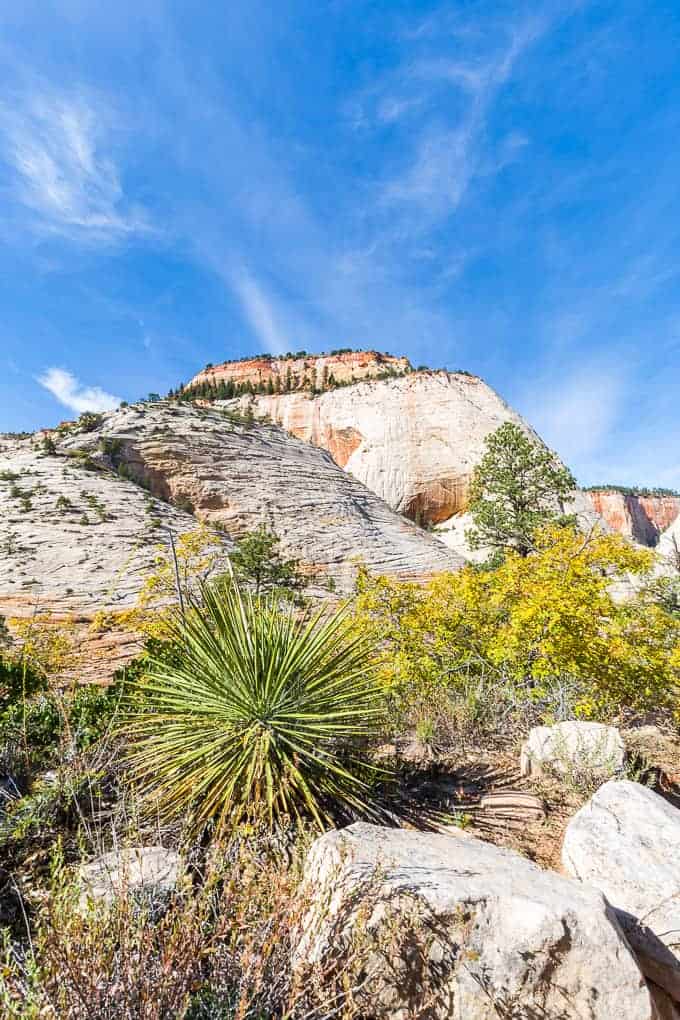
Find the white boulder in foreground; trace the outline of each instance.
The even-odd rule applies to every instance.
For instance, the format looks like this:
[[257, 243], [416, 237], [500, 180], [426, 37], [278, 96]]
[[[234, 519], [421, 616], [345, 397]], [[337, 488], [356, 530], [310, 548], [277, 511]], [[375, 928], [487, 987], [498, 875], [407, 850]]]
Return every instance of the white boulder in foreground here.
[[563, 866], [570, 874], [602, 892], [616, 910], [621, 924], [645, 974], [674, 998], [680, 1001], [680, 811], [646, 787], [630, 781], [610, 781], [602, 786], [591, 799], [572, 819], [566, 831], [562, 854]]
[[123, 892], [165, 895], [176, 888], [181, 874], [181, 860], [177, 853], [159, 846], [128, 848], [110, 852], [81, 867], [79, 875], [82, 888], [80, 900], [81, 908], [90, 900], [109, 905]]
[[550, 727], [540, 726], [532, 729], [521, 750], [520, 767], [522, 775], [541, 774], [546, 766], [552, 771], [565, 774], [571, 770], [585, 770], [612, 775], [623, 767], [625, 756], [625, 745], [617, 728], [594, 722], [566, 721]]
[[463, 834], [445, 835], [390, 829], [359, 822], [343, 830], [329, 832], [314, 842], [306, 867], [306, 878], [313, 900], [296, 953], [296, 965], [333, 963], [352, 951], [366, 961], [362, 994], [368, 1016], [401, 1020], [422, 1014], [437, 1020], [496, 1020], [500, 1016], [568, 1020], [653, 1020], [655, 1012], [643, 978], [610, 907], [600, 893], [540, 868], [515, 854]]

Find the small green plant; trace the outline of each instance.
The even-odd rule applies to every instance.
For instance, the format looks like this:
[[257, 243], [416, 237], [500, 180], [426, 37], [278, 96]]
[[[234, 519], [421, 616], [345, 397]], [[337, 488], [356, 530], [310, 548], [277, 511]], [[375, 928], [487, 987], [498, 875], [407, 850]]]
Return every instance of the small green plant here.
[[304, 587], [305, 580], [299, 571], [299, 561], [294, 559], [284, 559], [279, 552], [280, 539], [276, 533], [263, 524], [255, 530], [247, 533], [240, 539], [230, 557], [231, 565], [236, 579], [239, 583], [252, 589], [257, 596], [275, 591], [291, 596]]
[[123, 440], [115, 437], [102, 437], [99, 445], [101, 453], [109, 458], [114, 467], [118, 466], [123, 449]]
[[433, 752], [436, 740], [436, 725], [430, 717], [425, 717], [418, 720], [416, 727], [416, 737], [418, 741], [428, 752]]
[[61, 511], [68, 511], [73, 509], [73, 505], [70, 499], [66, 496], [62, 494], [58, 498], [56, 502], [56, 508]]
[[231, 818], [264, 815], [269, 825], [282, 816], [310, 816], [321, 827], [332, 818], [374, 814], [371, 780], [377, 773], [358, 746], [374, 732], [383, 708], [372, 643], [357, 632], [344, 610], [328, 617], [320, 613], [302, 616], [275, 598], [257, 598], [230, 584], [202, 589], [203, 602], [176, 619], [173, 632], [179, 660], [176, 664], [153, 660], [142, 690], [146, 710], [129, 718], [128, 730], [133, 749], [130, 758], [133, 774], [153, 805], [172, 818], [192, 808], [197, 825], [214, 822], [219, 826]]
[[84, 412], [79, 416], [77, 424], [80, 431], [85, 432], [90, 432], [95, 430], [103, 423], [103, 415], [91, 412]]

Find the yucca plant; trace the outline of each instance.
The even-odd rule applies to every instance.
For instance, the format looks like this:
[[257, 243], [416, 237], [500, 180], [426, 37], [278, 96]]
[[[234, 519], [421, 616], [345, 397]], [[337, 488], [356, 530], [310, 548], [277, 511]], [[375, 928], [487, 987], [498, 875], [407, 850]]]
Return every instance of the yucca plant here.
[[311, 817], [320, 827], [341, 817], [378, 815], [371, 794], [378, 771], [362, 754], [361, 745], [377, 728], [383, 700], [370, 641], [356, 632], [346, 610], [303, 615], [273, 596], [258, 598], [231, 583], [202, 589], [201, 600], [174, 621], [174, 640], [179, 651], [172, 664], [153, 659], [144, 684], [143, 708], [128, 719], [132, 771], [143, 791], [168, 818], [189, 813], [197, 826], [263, 815], [270, 825], [283, 818]]

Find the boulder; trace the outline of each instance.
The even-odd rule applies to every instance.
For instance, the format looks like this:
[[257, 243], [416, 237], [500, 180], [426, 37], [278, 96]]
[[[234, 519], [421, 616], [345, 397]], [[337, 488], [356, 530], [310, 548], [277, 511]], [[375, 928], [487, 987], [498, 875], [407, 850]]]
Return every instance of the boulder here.
[[514, 853], [483, 842], [463, 833], [448, 835], [389, 829], [358, 822], [346, 829], [325, 834], [313, 844], [306, 866], [306, 891], [313, 899], [295, 950], [294, 966], [342, 967], [342, 960], [357, 959], [361, 1015], [398, 1020], [424, 1015], [437, 1020], [497, 1020], [498, 1016], [574, 1020], [650, 1019], [654, 1016], [649, 991], [609, 904], [600, 893], [540, 868]]
[[521, 749], [520, 768], [522, 775], [541, 774], [545, 767], [562, 774], [577, 770], [587, 770], [610, 776], [622, 769], [625, 757], [625, 746], [618, 729], [598, 723], [577, 721], [565, 721], [550, 727], [542, 726], [533, 728]]
[[610, 781], [602, 786], [591, 799], [572, 819], [566, 831], [562, 854], [563, 865], [568, 873], [602, 892], [615, 909], [622, 927], [644, 973], [676, 999], [680, 1001], [680, 811], [645, 786], [629, 781]]
[[141, 894], [151, 899], [157, 896], [161, 900], [177, 887], [182, 869], [179, 855], [175, 852], [159, 846], [126, 848], [110, 852], [80, 867], [79, 877], [82, 888], [80, 899], [81, 908], [86, 907], [89, 900], [109, 906], [125, 890], [137, 895]]

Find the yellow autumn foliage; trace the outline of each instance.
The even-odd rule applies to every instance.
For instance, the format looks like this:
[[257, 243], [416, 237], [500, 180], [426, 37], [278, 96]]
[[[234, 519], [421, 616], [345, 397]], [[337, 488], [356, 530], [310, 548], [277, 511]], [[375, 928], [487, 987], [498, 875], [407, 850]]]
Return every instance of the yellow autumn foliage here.
[[499, 568], [484, 572], [469, 566], [457, 573], [439, 575], [424, 587], [364, 576], [360, 579], [357, 613], [361, 627], [374, 627], [384, 644], [383, 672], [397, 697], [414, 704], [437, 688], [461, 686], [472, 675], [481, 675], [526, 691], [528, 696], [539, 699], [556, 680], [568, 679], [579, 689], [578, 713], [585, 717], [599, 716], [624, 705], [639, 710], [677, 705], [677, 682], [680, 665], [680, 621], [650, 600], [616, 601], [612, 595], [612, 580], [627, 574], [645, 578], [652, 567], [653, 553], [633, 548], [618, 535], [582, 534], [571, 528], [549, 525], [535, 533], [535, 554], [525, 557], [510, 551]]
[[75, 670], [80, 662], [75, 630], [72, 623], [54, 620], [49, 614], [38, 613], [28, 618], [12, 618], [9, 622], [16, 642], [18, 654], [31, 668], [50, 678], [58, 678]]
[[90, 628], [95, 631], [117, 628], [134, 631], [148, 638], [164, 640], [169, 636], [169, 622], [177, 606], [178, 598], [177, 584], [185, 599], [195, 591], [198, 584], [209, 579], [224, 559], [224, 541], [217, 532], [202, 524], [194, 530], [178, 535], [175, 542], [175, 558], [167, 545], [161, 544], [157, 546], [153, 567], [140, 589], [135, 605], [129, 609], [115, 612], [101, 612], [95, 615]]

